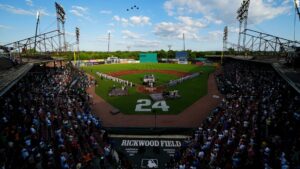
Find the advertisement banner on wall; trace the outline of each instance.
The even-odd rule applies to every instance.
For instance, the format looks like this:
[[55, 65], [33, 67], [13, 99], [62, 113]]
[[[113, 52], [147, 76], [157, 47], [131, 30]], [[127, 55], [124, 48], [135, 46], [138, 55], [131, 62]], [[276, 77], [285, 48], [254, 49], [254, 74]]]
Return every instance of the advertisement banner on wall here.
[[153, 138], [138, 137], [132, 138], [111, 137], [118, 151], [122, 152], [122, 154], [125, 154], [127, 158], [131, 161], [133, 168], [146, 168], [144, 169], [153, 168], [165, 168], [170, 159], [174, 157], [175, 153], [181, 146], [185, 144], [187, 137], [183, 137], [165, 138], [158, 137], [158, 138], [153, 137]]

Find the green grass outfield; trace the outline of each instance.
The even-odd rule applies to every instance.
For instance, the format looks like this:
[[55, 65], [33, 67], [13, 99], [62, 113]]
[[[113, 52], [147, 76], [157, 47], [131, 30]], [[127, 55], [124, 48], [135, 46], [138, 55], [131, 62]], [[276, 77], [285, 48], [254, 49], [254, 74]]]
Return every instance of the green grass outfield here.
[[[121, 71], [126, 70], [174, 70], [182, 72], [186, 72], [190, 73], [197, 72], [203, 72], [200, 76], [186, 81], [173, 87], [169, 88], [169, 90], [179, 90], [179, 94], [181, 95], [181, 98], [172, 100], [166, 100], [166, 104], [170, 107], [168, 111], [163, 111], [159, 109], [152, 108], [157, 114], [177, 114], [181, 112], [196, 101], [203, 96], [207, 94], [207, 82], [209, 74], [213, 72], [216, 69], [212, 66], [183, 65], [179, 64], [160, 64], [145, 63], [143, 64], [122, 64], [100, 65], [84, 67], [83, 68], [86, 72], [96, 77], [98, 84], [96, 88], [96, 93], [112, 105], [117, 108], [122, 112], [126, 114], [153, 114], [153, 111], [149, 112], [134, 112], [137, 104], [137, 100], [142, 99], [150, 99], [149, 95], [136, 92], [136, 88], [129, 88], [129, 96], [124, 96], [112, 97], [108, 96], [108, 92], [113, 85], [120, 86], [119, 84], [109, 80], [104, 79], [100, 79], [96, 74], [96, 72], [100, 72], [105, 73]], [[154, 72], [155, 76], [159, 78], [158, 83], [163, 84], [167, 83], [170, 79], [177, 79], [176, 75], [169, 74], [165, 74]], [[137, 83], [141, 81], [140, 79], [146, 74], [150, 73], [141, 73], [139, 74], [124, 75], [119, 77], [120, 78], [131, 81]], [[149, 106], [145, 106], [145, 108], [151, 109], [151, 105]], [[153, 101], [150, 103], [153, 104]]]

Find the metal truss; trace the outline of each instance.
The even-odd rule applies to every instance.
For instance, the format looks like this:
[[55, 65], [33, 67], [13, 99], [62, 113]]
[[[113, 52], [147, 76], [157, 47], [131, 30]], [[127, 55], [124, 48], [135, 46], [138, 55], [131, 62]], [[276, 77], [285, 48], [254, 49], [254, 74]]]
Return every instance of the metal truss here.
[[263, 56], [277, 56], [275, 57], [287, 56], [287, 53], [292, 49], [296, 49], [294, 48], [300, 47], [300, 42], [287, 39], [279, 37], [269, 34], [249, 29], [245, 29], [245, 31], [241, 34], [246, 37], [245, 38], [245, 46], [244, 46], [229, 42], [227, 42], [227, 51], [232, 48], [231, 52], [235, 51], [234, 52], [234, 54], [244, 55]]
[[245, 30], [242, 34], [246, 37], [246, 41], [245, 43], [244, 50], [252, 51], [253, 52], [257, 51], [262, 52], [267, 52], [271, 53], [278, 54], [278, 52], [286, 52], [291, 48], [298, 47], [300, 46], [300, 42], [298, 41], [294, 41], [279, 37], [269, 34], [249, 29], [245, 29]]
[[[64, 33], [61, 33], [57, 30], [53, 30], [55, 31], [52, 31], [40, 34], [35, 37], [36, 36], [34, 36], [17, 41], [7, 44], [4, 45], [4, 47], [12, 48], [14, 49], [13, 53], [17, 53], [26, 55], [30, 55], [33, 53], [38, 53], [38, 54], [50, 52], [60, 51], [62, 47], [60, 47], [59, 42], [59, 36], [60, 36]], [[34, 49], [35, 39], [36, 37], [36, 51], [31, 51]]]

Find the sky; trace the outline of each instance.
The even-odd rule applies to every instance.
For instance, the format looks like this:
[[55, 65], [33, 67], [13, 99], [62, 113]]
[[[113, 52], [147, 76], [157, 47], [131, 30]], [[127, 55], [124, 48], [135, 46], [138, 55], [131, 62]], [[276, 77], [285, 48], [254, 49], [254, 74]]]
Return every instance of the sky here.
[[[237, 43], [237, 35], [239, 23], [236, 18], [236, 12], [243, 0], [56, 0], [64, 9], [66, 13], [66, 19], [65, 28], [67, 41], [71, 44], [75, 42], [75, 27], [79, 27], [80, 31], [80, 49], [87, 51], [107, 51], [108, 33], [111, 33], [110, 51], [114, 51], [118, 50], [125, 51], [136, 51], [169, 50], [169, 44], [172, 50], [183, 50], [183, 33], [185, 37], [186, 48], [197, 51], [222, 50], [223, 31], [225, 26], [229, 27], [228, 37], [228, 41]], [[34, 36], [36, 19], [36, 11], [41, 12], [40, 25], [37, 33], [42, 33], [57, 29], [54, 1], [50, 0], [0, 0], [0, 45]], [[251, 0], [249, 10], [248, 28], [267, 33], [292, 40], [294, 40], [294, 21], [295, 13], [293, 0]], [[295, 39], [299, 41], [300, 39], [299, 19], [297, 17], [296, 26], [296, 34]]]

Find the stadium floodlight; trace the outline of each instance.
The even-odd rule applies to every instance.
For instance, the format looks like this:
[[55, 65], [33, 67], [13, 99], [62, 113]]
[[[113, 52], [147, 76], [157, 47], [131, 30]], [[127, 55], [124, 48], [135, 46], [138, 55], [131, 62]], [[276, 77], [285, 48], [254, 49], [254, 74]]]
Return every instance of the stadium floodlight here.
[[223, 64], [223, 61], [224, 51], [227, 50], [227, 46], [228, 32], [228, 28], [226, 25], [224, 28], [223, 43], [223, 49], [221, 57], [221, 64]]
[[297, 15], [298, 13], [299, 21], [300, 19], [300, 9], [299, 11], [300, 4], [300, 0], [294, 0], [295, 8]]
[[225, 25], [224, 30], [223, 40], [227, 41], [228, 37], [228, 27], [226, 26]]
[[56, 12], [57, 16], [57, 20], [58, 19], [62, 22], [64, 23], [65, 21], [65, 13], [64, 9], [61, 5], [56, 2], [55, 1]]
[[80, 32], [78, 27], [76, 27], [75, 30], [76, 36], [76, 40], [77, 44], [79, 44], [79, 40]]
[[244, 48], [245, 48], [245, 44], [246, 40], [245, 32], [247, 28], [248, 11], [250, 3], [250, 0], [243, 0], [243, 1], [240, 7], [237, 11], [237, 18], [239, 22], [239, 29], [238, 46], [238, 52], [240, 49], [240, 42], [242, 30], [242, 25], [244, 22], [244, 26], [243, 33], [244, 31], [243, 44]]
[[36, 19], [38, 19], [40, 15], [40, 14], [39, 10], [38, 12], [37, 10]]
[[59, 35], [59, 51], [61, 51], [61, 37], [60, 33], [61, 33], [60, 25], [61, 25], [63, 34], [61, 35], [63, 35], [64, 45], [64, 49], [66, 52], [66, 47], [65, 32], [64, 23], [65, 25], [65, 11], [63, 7], [59, 4], [56, 1], [55, 3], [56, 12], [57, 20], [57, 28]]
[[36, 26], [35, 35], [34, 48], [34, 52], [36, 52], [36, 47], [37, 41], [36, 43], [37, 33], [39, 23], [40, 13], [41, 12], [37, 11], [36, 18], [37, 19]]
[[74, 58], [75, 66], [76, 64], [79, 68], [80, 57], [79, 59], [79, 41], [80, 31], [78, 27], [75, 27], [76, 40], [77, 46], [77, 62], [76, 59], [75, 50], [74, 53]]

